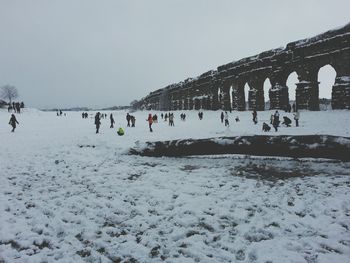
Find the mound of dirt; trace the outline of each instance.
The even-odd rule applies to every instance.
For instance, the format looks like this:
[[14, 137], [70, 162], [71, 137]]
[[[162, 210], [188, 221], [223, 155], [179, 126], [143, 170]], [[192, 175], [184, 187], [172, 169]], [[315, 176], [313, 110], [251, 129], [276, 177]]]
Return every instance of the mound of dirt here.
[[337, 136], [321, 135], [289, 136], [291, 135], [273, 136], [257, 135], [255, 136], [247, 136], [225, 137], [202, 139], [192, 139], [165, 141], [147, 142], [142, 145], [137, 145], [129, 150], [129, 153], [144, 156], [154, 156], [152, 157], [169, 156], [176, 157], [194, 155], [240, 154], [263, 156], [278, 156], [298, 158], [310, 157], [315, 158], [321, 158], [336, 159], [346, 161], [350, 161], [350, 138]]

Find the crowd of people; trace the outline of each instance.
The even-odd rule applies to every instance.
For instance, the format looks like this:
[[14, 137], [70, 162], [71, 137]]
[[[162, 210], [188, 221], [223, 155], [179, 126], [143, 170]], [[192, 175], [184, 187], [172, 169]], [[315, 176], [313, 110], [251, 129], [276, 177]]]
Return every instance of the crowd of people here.
[[127, 113], [126, 117], [127, 123], [127, 127], [130, 127], [130, 123], [131, 123], [131, 127], [135, 127], [135, 124], [136, 120], [135, 116], [131, 115], [128, 113]]
[[[280, 121], [280, 115], [277, 109], [270, 117], [270, 125], [265, 122], [262, 123], [262, 130], [265, 132], [269, 132], [271, 129], [271, 124], [277, 133], [280, 124], [287, 127], [291, 127], [293, 121], [287, 116], [283, 116], [283, 122]], [[94, 123], [96, 127], [96, 133], [99, 133], [100, 128], [101, 124], [101, 119], [107, 119], [108, 115], [104, 113], [97, 112], [94, 117]], [[168, 122], [168, 126], [175, 126], [174, 121], [174, 112], [168, 112], [166, 113], [161, 113], [161, 118], [164, 122]], [[293, 108], [293, 115], [295, 122], [295, 126], [298, 127], [299, 126], [300, 112], [296, 110], [294, 104], [286, 108], [285, 112], [289, 113]], [[158, 123], [158, 118], [157, 114], [152, 115], [150, 112], [146, 120], [147, 121], [150, 132], [154, 132], [152, 127], [153, 123]], [[220, 120], [226, 127], [230, 127], [229, 116], [227, 111], [222, 111], [220, 114]], [[126, 127], [135, 127], [136, 117], [127, 112], [126, 117]], [[16, 124], [19, 124], [14, 114], [12, 114], [9, 123], [12, 127], [12, 132], [14, 132], [16, 128]], [[258, 114], [256, 110], [252, 110], [252, 119], [255, 126], [258, 122]], [[112, 112], [109, 116], [110, 122], [110, 128], [114, 128], [115, 122]], [[87, 112], [82, 112], [81, 116], [83, 119], [87, 119], [89, 115]], [[182, 121], [186, 121], [186, 114], [181, 112], [180, 117]], [[117, 133], [120, 135], [124, 135], [124, 130], [120, 126]], [[198, 114], [199, 120], [203, 120], [203, 112], [199, 110]], [[57, 116], [62, 116], [63, 113], [62, 110], [57, 110]], [[237, 122], [241, 121], [238, 116], [233, 119]], [[20, 113], [20, 110], [16, 109], [15, 113]], [[14, 103], [15, 109], [18, 104]], [[21, 104], [18, 106], [21, 107]]]
[[[280, 118], [281, 117], [277, 109], [274, 114], [271, 115], [270, 119], [270, 123], [277, 133], [280, 124], [287, 127], [291, 127], [293, 121], [287, 116], [283, 116], [283, 120], [281, 123]], [[175, 126], [174, 121], [174, 113], [170, 112], [160, 114], [162, 120], [168, 123], [169, 126]], [[152, 115], [150, 112], [146, 120], [148, 123], [149, 131], [153, 132], [152, 124], [158, 123], [158, 118], [157, 114]], [[102, 114], [98, 111], [95, 116], [96, 133], [99, 133], [99, 129], [101, 124], [101, 118], [106, 118], [107, 114]], [[225, 127], [230, 127], [229, 119], [229, 115], [227, 111], [222, 111], [220, 115], [221, 123], [224, 123]], [[135, 127], [136, 118], [128, 113], [126, 115], [127, 127]], [[299, 126], [299, 122], [300, 114], [297, 110], [292, 114], [294, 115], [295, 125], [297, 127]], [[254, 124], [258, 124], [258, 115], [256, 110], [252, 110], [252, 119]], [[271, 131], [271, 127], [264, 121], [262, 125], [262, 130], [265, 132]], [[115, 121], [112, 112], [110, 115], [110, 128], [114, 128]], [[186, 121], [186, 114], [181, 112], [180, 117], [182, 121]], [[119, 135], [124, 135], [124, 130], [119, 127], [118, 132]], [[199, 119], [202, 120], [203, 118], [203, 112], [200, 111], [198, 114]], [[235, 122], [239, 122], [240, 120], [238, 116], [234, 117]], [[87, 113], [82, 113], [83, 118], [87, 118]]]
[[21, 109], [25, 108], [24, 107], [24, 102], [11, 102], [13, 103], [9, 103], [8, 108], [8, 112], [21, 113]]
[[[223, 110], [220, 115], [221, 123], [224, 123], [225, 126], [228, 127], [230, 126], [229, 121], [229, 116], [227, 111], [223, 112]], [[239, 122], [240, 120], [238, 116], [236, 116], [235, 119], [236, 122]]]
[[[274, 114], [272, 114], [270, 119], [270, 123], [274, 128], [277, 133], [279, 126], [280, 128], [280, 124], [284, 125], [287, 127], [291, 127], [293, 121], [287, 116], [283, 116], [283, 121], [281, 124], [279, 113], [277, 109]], [[169, 126], [174, 126], [174, 113], [169, 112], [165, 114], [161, 113], [161, 117], [164, 121], [169, 123]], [[228, 127], [230, 126], [229, 119], [229, 115], [227, 111], [222, 111], [220, 115], [221, 123], [224, 123], [225, 126]], [[149, 124], [150, 132], [153, 132], [152, 125], [153, 123], [157, 122], [157, 115], [152, 115], [151, 112], [146, 120]], [[295, 126], [297, 127], [299, 126], [300, 112], [296, 110], [293, 114], [295, 122]], [[252, 110], [252, 119], [254, 124], [258, 124], [258, 115], [256, 110]], [[265, 122], [263, 122], [262, 129], [263, 131], [267, 132], [271, 130], [271, 127]], [[182, 121], [186, 121], [186, 114], [181, 112], [180, 117]], [[198, 114], [199, 119], [202, 120], [203, 118], [203, 112], [199, 111]], [[239, 116], [234, 117], [235, 122], [240, 122]], [[289, 108], [285, 112], [290, 112]], [[294, 105], [292, 109], [295, 109]], [[292, 108], [292, 106], [289, 107]]]
[[62, 113], [64, 112], [61, 110], [57, 110], [56, 113], [57, 116], [62, 116], [62, 115], [66, 116], [66, 113]]
[[14, 132], [16, 128], [17, 124], [19, 124], [14, 113], [20, 114], [22, 109], [25, 107], [24, 102], [13, 102], [8, 104], [8, 108], [7, 109], [9, 113], [12, 112], [10, 119], [8, 124], [11, 125], [12, 129], [11, 132]]
[[[291, 127], [293, 121], [288, 117], [290, 114], [282, 117], [283, 121], [280, 120], [280, 114], [277, 109], [270, 117], [270, 126], [265, 120], [262, 124], [262, 130], [265, 132], [269, 132], [272, 126], [275, 130], [277, 132], [280, 125], [285, 125], [285, 127]], [[287, 113], [291, 113], [293, 110], [293, 118], [295, 121], [295, 126], [298, 127], [299, 125], [300, 113], [296, 108], [295, 102], [291, 105], [289, 104], [283, 109]], [[90, 116], [94, 119], [94, 123], [96, 127], [96, 133], [99, 133], [100, 128], [101, 124], [101, 119], [107, 119], [108, 117], [107, 113], [103, 113], [97, 112], [93, 118], [91, 113]], [[175, 126], [174, 120], [175, 118], [173, 112], [162, 112], [160, 115], [162, 120], [172, 127]], [[24, 108], [24, 102], [11, 102], [8, 107], [8, 112], [21, 113], [21, 109]], [[158, 115], [149, 113], [149, 114], [146, 120], [147, 121], [150, 132], [154, 132], [152, 127], [153, 123], [158, 123]], [[220, 114], [220, 120], [226, 127], [230, 127], [229, 115], [227, 111], [222, 111]], [[135, 127], [136, 120], [135, 116], [134, 116], [127, 112], [126, 117], [126, 127]], [[19, 123], [13, 113], [10, 118], [9, 123], [12, 127], [11, 132], [14, 132], [18, 123]], [[252, 120], [255, 125], [258, 124], [258, 114], [256, 110], [252, 110]], [[115, 122], [114, 117], [111, 112], [109, 116], [110, 122], [110, 128], [114, 128]], [[198, 110], [198, 116], [199, 120], [203, 120], [204, 115], [202, 110]], [[83, 119], [88, 119], [90, 113], [86, 112], [82, 112], [81, 115]], [[180, 117], [180, 121], [186, 121], [186, 114], [181, 112]], [[56, 112], [57, 116], [67, 115], [64, 113], [59, 108]], [[124, 131], [123, 128], [119, 127], [118, 132], [119, 135], [124, 135]], [[239, 122], [240, 120], [238, 116], [234, 117], [235, 122]]]
[[[287, 116], [283, 116], [283, 122], [281, 123], [280, 120], [280, 115], [277, 109], [274, 114], [271, 115], [270, 119], [270, 123], [274, 128], [276, 132], [278, 131], [278, 127], [280, 127], [280, 123], [285, 126], [290, 128], [292, 124], [292, 120]], [[225, 123], [223, 124], [228, 127], [230, 125], [229, 123], [229, 119], [227, 111], [222, 111], [220, 115], [221, 123]], [[295, 122], [295, 126], [297, 127], [299, 126], [300, 112], [296, 110], [293, 114]], [[258, 124], [258, 115], [256, 110], [252, 110], [252, 120], [254, 124]], [[265, 122], [263, 122], [262, 129], [265, 133], [271, 130], [271, 127]], [[238, 116], [236, 116], [235, 119], [236, 122], [239, 122], [240, 120]], [[288, 107], [288, 111], [287, 109], [286, 112], [290, 112]]]
[[[103, 119], [107, 118], [108, 115], [105, 113], [96, 112], [94, 119], [94, 123], [96, 127], [96, 133], [99, 133], [99, 131], [101, 123], [101, 119]], [[135, 127], [135, 124], [136, 120], [135, 116], [131, 115], [128, 113], [127, 112], [126, 119], [127, 123], [127, 127], [130, 127], [130, 123], [131, 123], [131, 127]], [[114, 128], [115, 121], [114, 118], [113, 114], [111, 113], [109, 117], [110, 121], [110, 128]], [[124, 131], [122, 127], [119, 127], [117, 134], [121, 136], [124, 135]], [[87, 113], [82, 113], [82, 118], [87, 118]]]
[[[287, 116], [283, 116], [283, 119], [282, 124], [280, 120], [280, 115], [277, 109], [274, 114], [271, 114], [270, 121], [270, 123], [274, 128], [276, 132], [278, 131], [278, 127], [280, 127], [280, 123], [283, 125], [285, 125], [287, 127], [291, 127], [292, 123], [292, 120]], [[293, 114], [295, 122], [295, 126], [298, 127], [299, 125], [299, 121], [300, 115], [299, 111], [297, 111], [293, 113]], [[262, 130], [265, 132], [267, 132], [271, 130], [271, 127], [265, 122], [263, 122]], [[255, 122], [253, 119], [254, 123], [258, 120], [255, 120]]]

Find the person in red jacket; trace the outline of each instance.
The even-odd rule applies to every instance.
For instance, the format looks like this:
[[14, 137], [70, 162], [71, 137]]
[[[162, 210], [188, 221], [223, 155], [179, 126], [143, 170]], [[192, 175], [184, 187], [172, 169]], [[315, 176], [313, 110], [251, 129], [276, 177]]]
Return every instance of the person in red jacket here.
[[153, 121], [152, 114], [150, 113], [147, 120], [145, 121], [148, 121], [149, 125], [150, 132], [153, 132], [152, 127]]

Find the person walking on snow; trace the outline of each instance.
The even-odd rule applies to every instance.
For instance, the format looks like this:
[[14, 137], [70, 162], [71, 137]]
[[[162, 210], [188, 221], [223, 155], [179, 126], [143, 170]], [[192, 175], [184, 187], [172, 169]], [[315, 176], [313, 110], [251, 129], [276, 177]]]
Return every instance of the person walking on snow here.
[[132, 114], [130, 117], [131, 123], [131, 127], [135, 127], [135, 123], [136, 119]]
[[300, 114], [298, 110], [296, 110], [296, 112], [292, 115], [294, 115], [294, 119], [296, 123], [296, 127], [299, 127], [299, 124]]
[[279, 119], [279, 115], [278, 111], [276, 111], [273, 117], [273, 124], [272, 124], [275, 129], [276, 133], [278, 131], [278, 127], [280, 122]]
[[169, 116], [169, 124], [170, 126], [174, 126], [174, 115], [172, 112]]
[[9, 123], [12, 127], [13, 128], [11, 132], [14, 132], [16, 127], [16, 123], [19, 124], [14, 114], [12, 114], [10, 119], [9, 122]]
[[151, 113], [148, 115], [148, 119], [145, 121], [148, 121], [149, 125], [150, 132], [153, 132], [152, 126], [153, 122], [152, 114]]
[[276, 111], [274, 115], [274, 122], [276, 119], [279, 124], [279, 113], [276, 109]]
[[153, 122], [156, 123], [158, 123], [157, 119], [158, 117], [156, 113], [155, 115], [153, 115], [152, 119], [153, 117]]
[[113, 128], [115, 123], [112, 112], [110, 115], [110, 121], [111, 123], [110, 128]]
[[101, 122], [100, 120], [101, 120], [100, 112], [97, 112], [95, 116], [96, 133], [96, 134], [99, 133], [99, 130]]
[[227, 111], [225, 111], [225, 117], [224, 115], [225, 121], [225, 126], [229, 126], [229, 122], [228, 115]]
[[253, 116], [253, 120], [254, 124], [257, 124], [257, 113], [255, 109], [254, 109], [252, 114]]
[[127, 127], [130, 127], [130, 121], [131, 119], [129, 113], [127, 113], [126, 117], [127, 123]]
[[223, 123], [224, 119], [224, 112], [221, 112], [221, 117], [220, 115], [221, 119], [221, 123]]

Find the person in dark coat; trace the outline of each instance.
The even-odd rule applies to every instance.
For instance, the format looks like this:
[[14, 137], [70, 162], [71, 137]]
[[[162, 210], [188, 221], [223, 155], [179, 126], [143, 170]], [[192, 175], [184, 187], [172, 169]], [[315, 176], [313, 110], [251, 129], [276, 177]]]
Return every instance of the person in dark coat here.
[[114, 123], [115, 123], [112, 112], [110, 115], [110, 121], [111, 123], [110, 128], [114, 128]]
[[15, 102], [16, 112], [19, 113], [20, 113], [21, 109], [20, 104], [18, 101], [16, 104]]
[[263, 131], [266, 132], [270, 131], [271, 128], [268, 124], [264, 122], [262, 128]]
[[169, 124], [170, 126], [174, 126], [174, 115], [172, 112], [169, 116]]
[[221, 121], [222, 124], [224, 120], [224, 112], [221, 112], [221, 117], [220, 115]]
[[153, 121], [154, 123], [158, 123], [158, 117], [156, 113], [154, 116], [153, 114]]
[[100, 112], [97, 112], [95, 116], [96, 133], [96, 134], [99, 133], [100, 123], [101, 125], [101, 119]]
[[252, 116], [253, 114], [253, 120], [254, 124], [257, 124], [257, 114], [256, 110], [253, 110]]
[[272, 124], [275, 129], [276, 133], [278, 131], [278, 127], [280, 122], [279, 119], [279, 114], [277, 110], [273, 116], [273, 122]]
[[287, 127], [291, 127], [291, 123], [292, 123], [291, 119], [285, 116], [283, 118], [284, 121], [281, 123], [283, 124], [287, 126]]
[[199, 120], [202, 120], [203, 118], [203, 112], [199, 111], [198, 114]]
[[127, 123], [127, 127], [130, 127], [130, 119], [131, 121], [130, 116], [128, 112], [126, 116]]
[[229, 126], [229, 119], [227, 111], [225, 111], [225, 117], [224, 115], [225, 119], [225, 126]]
[[130, 117], [131, 123], [131, 127], [135, 127], [135, 123], [136, 119], [135, 116], [131, 115]]
[[14, 132], [16, 127], [16, 123], [19, 124], [14, 114], [12, 114], [10, 119], [9, 122], [9, 123], [12, 127], [13, 128], [11, 132]]

